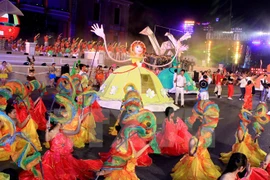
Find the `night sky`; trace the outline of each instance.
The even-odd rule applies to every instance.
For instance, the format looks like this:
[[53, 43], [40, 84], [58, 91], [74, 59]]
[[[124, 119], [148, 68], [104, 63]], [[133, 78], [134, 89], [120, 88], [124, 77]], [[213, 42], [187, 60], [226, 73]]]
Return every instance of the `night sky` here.
[[[223, 30], [230, 31], [230, 26], [229, 19], [230, 15], [231, 3], [232, 1], [232, 22], [231, 27], [235, 27], [242, 28], [243, 32], [265, 31], [270, 32], [270, 0], [194, 0], [164, 0], [160, 1], [154, 0], [133, 0], [133, 4], [130, 9], [130, 21], [129, 30], [131, 39], [130, 41], [137, 39], [143, 40], [150, 48], [149, 40], [144, 36], [138, 34], [144, 27], [148, 26], [153, 30], [155, 25], [160, 25], [171, 28], [180, 29], [183, 24], [184, 20], [193, 20], [196, 22], [210, 22], [214, 29], [215, 30]], [[199, 58], [203, 58], [204, 54], [202, 53], [204, 46], [205, 36], [205, 32], [198, 34], [196, 30], [199, 28], [195, 26], [195, 33], [189, 43], [191, 50], [197, 50], [191, 53], [195, 54]], [[215, 56], [213, 53], [213, 59], [219, 61], [226, 57], [226, 51], [224, 49], [228, 48], [227, 45], [223, 45], [220, 40], [219, 46], [215, 46], [214, 52], [220, 52]], [[158, 28], [156, 32], [157, 38], [160, 43], [167, 40], [164, 34], [168, 31], [164, 29]], [[267, 58], [263, 58], [263, 59], [270, 61], [269, 47], [267, 47]], [[253, 59], [259, 59], [262, 57], [261, 52]], [[182, 35], [173, 33], [176, 37], [180, 37]], [[218, 22], [216, 22], [216, 18], [220, 18]], [[192, 43], [193, 40], [196, 43]], [[224, 52], [225, 54], [219, 53]]]
[[[241, 26], [245, 30], [266, 30], [270, 28], [270, 1], [268, 0], [210, 0], [169, 0], [165, 1], [149, 0], [133, 0], [132, 2], [134, 3], [131, 8], [131, 19], [134, 24], [139, 21], [144, 25], [150, 25], [157, 24], [170, 27], [177, 28], [183, 20], [188, 19], [192, 19], [198, 22], [205, 22], [207, 21], [215, 23], [216, 18], [220, 19], [219, 23], [225, 28], [229, 25], [230, 9], [230, 2], [232, 1], [232, 27]], [[136, 25], [134, 28], [136, 29]]]

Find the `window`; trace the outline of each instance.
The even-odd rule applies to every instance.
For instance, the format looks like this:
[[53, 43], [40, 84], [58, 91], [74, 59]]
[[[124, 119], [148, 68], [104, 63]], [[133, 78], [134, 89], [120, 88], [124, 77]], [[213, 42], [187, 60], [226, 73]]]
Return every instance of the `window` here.
[[154, 84], [150, 74], [141, 74], [141, 91], [142, 93], [146, 93], [148, 89], [150, 89], [154, 91], [156, 93], [155, 85]]
[[100, 4], [98, 3], [94, 3], [94, 13], [93, 20], [95, 21], [99, 21], [100, 19]]
[[119, 25], [120, 23], [120, 8], [115, 8], [114, 17], [114, 24]]
[[43, 0], [21, 0], [20, 3], [24, 4], [28, 4], [42, 6], [43, 4]]
[[48, 0], [48, 7], [52, 9], [62, 10], [67, 11], [69, 7], [68, 4], [69, 3], [68, 0], [61, 0], [57, 1], [53, 0]]

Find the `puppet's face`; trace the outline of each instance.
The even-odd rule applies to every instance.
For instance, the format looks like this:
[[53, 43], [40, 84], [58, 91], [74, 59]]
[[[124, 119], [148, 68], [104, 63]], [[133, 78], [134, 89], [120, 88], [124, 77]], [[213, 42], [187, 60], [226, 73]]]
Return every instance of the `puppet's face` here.
[[141, 55], [143, 52], [143, 47], [142, 49], [141, 45], [137, 44], [134, 48], [134, 51], [136, 55]]

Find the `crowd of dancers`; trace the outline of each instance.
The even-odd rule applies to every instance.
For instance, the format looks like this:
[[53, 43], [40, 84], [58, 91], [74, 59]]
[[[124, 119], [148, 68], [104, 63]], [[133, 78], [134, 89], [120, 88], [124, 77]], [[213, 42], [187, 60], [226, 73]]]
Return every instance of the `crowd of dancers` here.
[[[156, 116], [151, 111], [144, 109], [140, 94], [133, 84], [127, 84], [124, 89], [125, 95], [119, 116], [115, 125], [111, 127], [109, 133], [116, 137], [108, 153], [100, 153], [100, 159], [92, 160], [85, 160], [77, 159], [72, 156], [73, 147], [82, 148], [85, 144], [103, 141], [96, 139], [95, 124], [106, 120], [97, 101], [97, 94], [89, 84], [86, 73], [87, 66], [79, 63], [77, 71], [70, 74], [65, 74], [58, 80], [56, 88], [57, 92], [54, 96], [55, 102], [61, 106], [59, 114], [52, 113], [45, 107], [42, 98], [46, 91], [45, 85], [36, 80], [32, 80], [25, 84], [15, 80], [6, 82], [0, 89], [1, 98], [0, 115], [1, 149], [0, 160], [5, 161], [10, 159], [23, 169], [19, 176], [20, 180], [39, 179], [51, 180], [64, 179], [93, 179], [102, 176], [110, 180], [129, 180], [138, 179], [135, 169], [136, 166], [149, 167], [153, 162], [149, 155], [153, 153], [172, 156], [184, 155], [172, 170], [172, 179], [188, 179], [249, 179], [260, 180], [269, 178], [269, 157], [259, 146], [258, 139], [263, 131], [263, 125], [269, 122], [269, 118], [266, 114], [268, 109], [265, 103], [259, 103], [255, 110], [251, 112], [243, 106], [239, 114], [239, 127], [236, 132], [236, 142], [232, 147], [232, 151], [228, 153], [221, 153], [221, 161], [228, 165], [223, 174], [212, 161], [207, 148], [212, 144], [212, 134], [217, 126], [219, 119], [219, 106], [209, 99], [200, 100], [194, 105], [191, 117], [185, 120], [176, 116], [173, 107], [167, 107], [165, 111], [165, 118], [163, 122], [161, 131], [157, 132]], [[45, 131], [46, 147], [50, 149], [42, 156], [40, 152], [42, 148], [37, 130]], [[189, 132], [189, 128], [193, 126], [197, 119], [201, 120], [202, 124], [197, 133], [193, 137]], [[253, 139], [248, 131], [248, 126], [252, 124], [257, 133]], [[30, 96], [35, 91], [39, 91], [40, 95], [34, 102]], [[1, 173], [0, 177], [8, 179], [8, 174]]]
[[[11, 160], [19, 166], [22, 170], [19, 175], [20, 180], [43, 180], [97, 179], [101, 176], [108, 180], [139, 180], [135, 170], [138, 166], [147, 168], [153, 164], [152, 158], [148, 154], [155, 154], [171, 156], [178, 156], [183, 155], [172, 170], [171, 177], [175, 180], [258, 180], [268, 180], [270, 176], [270, 156], [260, 148], [259, 139], [264, 130], [263, 126], [269, 122], [267, 103], [261, 102], [252, 110], [252, 92], [253, 82], [258, 77], [250, 77], [245, 88], [244, 101], [243, 105], [239, 112], [239, 124], [235, 134], [236, 141], [233, 145], [230, 152], [220, 154], [220, 160], [227, 166], [223, 173], [220, 168], [213, 163], [208, 148], [213, 142], [212, 136], [220, 120], [220, 108], [214, 101], [209, 100], [208, 87], [210, 83], [209, 73], [204, 74], [201, 79], [199, 97], [192, 109], [191, 117], [183, 120], [176, 116], [174, 107], [169, 106], [165, 108], [165, 118], [162, 124], [162, 130], [157, 132], [157, 122], [155, 114], [146, 108], [145, 104], [155, 102], [155, 97], [164, 104], [174, 102], [168, 96], [157, 76], [142, 65], [146, 48], [143, 42], [137, 40], [131, 44], [130, 50], [132, 65], [124, 66], [115, 69], [112, 65], [106, 80], [98, 82], [101, 87], [99, 93], [94, 90], [88, 75], [89, 66], [77, 62], [70, 72], [62, 75], [56, 82], [55, 92], [50, 100], [50, 109], [44, 105], [43, 98], [47, 93], [46, 86], [30, 74], [33, 70], [34, 58], [30, 59], [29, 75], [25, 84], [17, 80], [4, 81], [0, 89], [0, 161]], [[81, 148], [90, 143], [99, 143], [103, 142], [96, 137], [96, 123], [101, 123], [109, 120], [103, 114], [97, 99], [106, 97], [112, 99], [116, 97], [122, 99], [119, 115], [114, 126], [110, 127], [108, 133], [115, 138], [108, 152], [99, 152], [99, 159], [78, 159], [72, 156], [73, 147]], [[216, 84], [215, 90], [217, 97], [221, 97], [221, 87], [224, 77], [222, 70], [218, 70], [214, 79]], [[49, 149], [41, 156], [42, 146], [37, 131], [45, 131], [45, 147]], [[104, 39], [105, 44], [105, 36], [102, 28], [95, 24], [92, 31]], [[193, 136], [189, 131], [199, 120], [201, 125]], [[50, 78], [54, 81], [56, 71], [52, 64], [50, 71]], [[96, 71], [96, 76], [106, 76], [99, 66]], [[253, 138], [247, 129], [252, 125], [256, 133]], [[31, 96], [34, 91], [39, 91], [39, 97], [34, 101]], [[1, 172], [0, 179], [9, 179], [9, 175]], [[145, 89], [146, 93], [142, 92], [143, 86], [148, 86], [154, 89]], [[4, 73], [8, 73], [10, 67], [6, 65]], [[228, 75], [228, 83], [233, 80], [232, 75]], [[183, 79], [181, 88], [184, 88], [186, 80]], [[180, 70], [180, 75], [184, 77], [184, 70]], [[149, 76], [152, 80], [151, 84], [147, 81]], [[127, 79], [131, 73], [133, 79]], [[150, 84], [141, 84], [144, 80]], [[176, 77], [175, 82], [179, 83]], [[264, 79], [261, 84], [265, 84]], [[232, 98], [228, 94], [228, 99]]]

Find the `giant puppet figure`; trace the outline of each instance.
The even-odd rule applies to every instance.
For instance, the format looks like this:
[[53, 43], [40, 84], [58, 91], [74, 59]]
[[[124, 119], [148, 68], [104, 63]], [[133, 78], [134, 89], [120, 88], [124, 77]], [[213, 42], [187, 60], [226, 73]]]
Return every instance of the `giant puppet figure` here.
[[[148, 36], [156, 55], [171, 55], [175, 52], [175, 58], [172, 59], [172, 67], [168, 68], [165, 69], [158, 74], [158, 77], [161, 82], [163, 86], [167, 91], [168, 89], [170, 93], [175, 93], [176, 86], [174, 82], [175, 77], [181, 70], [180, 65], [180, 61], [181, 55], [184, 51], [188, 50], [188, 46], [182, 44], [183, 41], [188, 39], [192, 37], [191, 36], [190, 33], [187, 33], [177, 40], [175, 38], [172, 34], [167, 32], [165, 35], [169, 38], [169, 41], [167, 41], [163, 42], [161, 46], [159, 44], [154, 33], [153, 32], [149, 27], [147, 27], [139, 33]], [[187, 83], [187, 85], [185, 88], [185, 93], [197, 93], [198, 89], [196, 87], [195, 83], [190, 76], [187, 71], [184, 75], [186, 79]]]
[[[104, 41], [106, 51], [110, 59], [116, 62], [122, 63], [125, 62], [132, 61], [133, 65], [129, 65], [123, 66], [115, 70], [106, 80], [103, 84], [100, 89], [99, 94], [100, 99], [99, 104], [103, 107], [114, 109], [120, 109], [124, 95], [125, 94], [123, 90], [126, 84], [133, 83], [137, 88], [142, 97], [143, 104], [144, 104], [146, 109], [153, 111], [164, 111], [166, 107], [170, 106], [177, 110], [179, 108], [173, 104], [173, 99], [167, 96], [167, 92], [166, 92], [157, 76], [151, 71], [146, 68], [142, 67], [142, 63], [152, 66], [154, 65], [144, 62], [144, 55], [146, 51], [146, 47], [144, 43], [140, 41], [135, 41], [131, 44], [130, 49], [130, 58], [126, 60], [122, 60], [120, 61], [113, 58], [108, 51], [106, 39], [103, 28], [103, 26], [93, 25], [92, 30], [96, 35], [101, 37]], [[168, 66], [172, 61], [167, 64]]]

